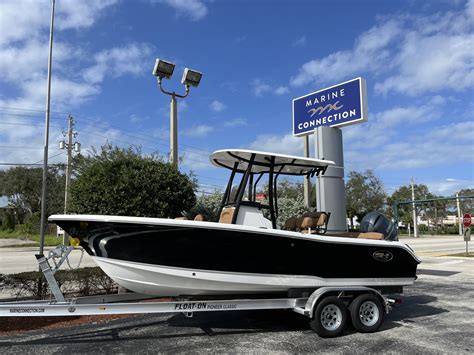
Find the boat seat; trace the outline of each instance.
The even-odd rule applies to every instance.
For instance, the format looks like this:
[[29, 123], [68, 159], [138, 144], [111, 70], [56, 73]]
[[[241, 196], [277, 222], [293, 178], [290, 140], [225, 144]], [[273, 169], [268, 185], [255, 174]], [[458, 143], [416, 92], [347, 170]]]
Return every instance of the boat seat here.
[[365, 239], [382, 240], [384, 239], [384, 235], [382, 233], [374, 232], [367, 232], [363, 233], [360, 233], [358, 237], [358, 238]]
[[366, 239], [379, 240], [383, 240], [385, 236], [381, 233], [375, 232], [367, 232], [363, 233], [357, 232], [333, 232], [332, 231], [331, 236], [342, 237], [351, 238]]
[[220, 215], [219, 222], [219, 223], [232, 224], [233, 214], [234, 216], [235, 207], [228, 207], [223, 209]]
[[202, 214], [198, 214], [194, 217], [194, 221], [204, 221], [205, 219], [203, 215]]
[[285, 221], [284, 227], [283, 225], [283, 230], [294, 231], [298, 230], [297, 229], [297, 219], [296, 217], [292, 217]]
[[324, 234], [327, 230], [327, 225], [329, 218], [330, 213], [322, 212], [306, 212], [299, 220], [298, 218], [297, 227], [304, 233], [309, 233], [309, 234], [313, 233]]

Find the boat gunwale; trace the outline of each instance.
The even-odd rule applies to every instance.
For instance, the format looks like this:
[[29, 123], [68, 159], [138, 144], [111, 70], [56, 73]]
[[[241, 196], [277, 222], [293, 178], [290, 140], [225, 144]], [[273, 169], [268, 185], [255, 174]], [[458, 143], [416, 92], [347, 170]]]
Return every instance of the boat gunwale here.
[[163, 225], [196, 228], [208, 228], [237, 231], [248, 233], [270, 235], [312, 241], [317, 241], [325, 243], [368, 245], [384, 247], [393, 247], [400, 248], [407, 251], [419, 264], [421, 261], [410, 247], [399, 241], [363, 239], [316, 234], [305, 234], [298, 232], [275, 229], [259, 228], [259, 227], [203, 221], [184, 220], [161, 218], [124, 216], [100, 215], [85, 215], [81, 214], [73, 215], [62, 215], [51, 215], [47, 220], [52, 222], [59, 221], [85, 221], [115, 223], [129, 223], [147, 225]]

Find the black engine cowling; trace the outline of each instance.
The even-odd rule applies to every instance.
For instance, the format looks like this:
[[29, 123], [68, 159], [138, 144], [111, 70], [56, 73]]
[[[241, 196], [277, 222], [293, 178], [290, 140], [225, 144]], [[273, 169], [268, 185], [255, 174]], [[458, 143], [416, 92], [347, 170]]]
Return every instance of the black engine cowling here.
[[381, 213], [377, 212], [370, 212], [363, 217], [360, 226], [360, 232], [376, 232], [384, 234], [384, 239], [389, 240], [396, 241], [398, 240], [397, 229], [393, 223], [385, 216]]

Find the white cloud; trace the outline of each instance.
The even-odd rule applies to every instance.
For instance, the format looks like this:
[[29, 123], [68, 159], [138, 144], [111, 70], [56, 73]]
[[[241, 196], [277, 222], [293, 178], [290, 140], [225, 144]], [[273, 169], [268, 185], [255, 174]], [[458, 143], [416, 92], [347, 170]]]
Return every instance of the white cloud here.
[[144, 74], [146, 66], [152, 50], [150, 45], [142, 43], [130, 43], [125, 46], [112, 48], [104, 50], [96, 54], [94, 57], [95, 64], [87, 69], [83, 72], [83, 77], [86, 82], [93, 84], [102, 82], [105, 76], [118, 77], [129, 74], [132, 75]]
[[[8, 44], [14, 42], [38, 38], [43, 36], [43, 32], [49, 30], [51, 6], [49, 1], [31, 1], [3, 0], [0, 4], [0, 44], [3, 46]], [[104, 10], [117, 2], [117, 0], [91, 1], [62, 0], [56, 2], [55, 27], [60, 30], [69, 29], [78, 29], [92, 26], [99, 16], [103, 14]]]
[[199, 125], [192, 127], [189, 129], [185, 130], [183, 134], [190, 137], [201, 138], [206, 137], [207, 135], [215, 130], [214, 127], [206, 125]]
[[427, 182], [426, 184], [431, 192], [437, 195], [445, 196], [449, 196], [454, 195], [462, 189], [470, 189], [474, 188], [474, 184], [473, 181], [464, 180], [450, 179], [448, 178], [443, 181]]
[[284, 86], [280, 86], [273, 92], [277, 95], [283, 95], [289, 93], [289, 91], [288, 87]]
[[[2, 115], [2, 123], [8, 122], [10, 124], [0, 124], [0, 140], [2, 146], [19, 147], [24, 147], [20, 149], [2, 147], [0, 151], [2, 162], [25, 164], [42, 163], [43, 159], [44, 131], [44, 113], [39, 113], [35, 114], [36, 118], [18, 116], [15, 114], [6, 113]], [[110, 128], [107, 123], [101, 124], [84, 124], [80, 119], [75, 127], [79, 133], [77, 139], [82, 144], [81, 153], [87, 156], [92, 146], [99, 148], [108, 141], [120, 146], [127, 146], [131, 143], [126, 142], [128, 138], [124, 137], [120, 131]], [[53, 120], [50, 121], [49, 157], [49, 163], [54, 163], [65, 162], [66, 158], [66, 152], [58, 148], [58, 142], [64, 139], [62, 133], [62, 129], [66, 127], [66, 116], [63, 121]], [[11, 166], [0, 166], [0, 169], [6, 169]]]
[[129, 122], [135, 125], [137, 125], [149, 119], [150, 117], [146, 115], [144, 116], [135, 114], [131, 114], [129, 118]]
[[193, 171], [199, 170], [212, 169], [213, 167], [208, 157], [205, 156], [201, 153], [188, 149], [183, 151], [183, 158], [182, 165]]
[[62, 0], [56, 1], [57, 7], [57, 25], [59, 29], [77, 29], [92, 26], [98, 18], [106, 12], [104, 10], [112, 5], [116, 4], [118, 0], [85, 1], [70, 0]]
[[258, 78], [255, 78], [251, 83], [253, 92], [256, 97], [261, 97], [268, 93], [272, 93], [279, 96], [282, 95], [289, 93], [289, 91], [288, 87], [284, 86], [279, 86], [275, 88], [273, 86], [266, 82]]
[[299, 38], [293, 43], [294, 46], [301, 47], [305, 46], [307, 41], [306, 36], [303, 36]]
[[472, 9], [474, 6], [471, 0], [463, 11], [423, 16], [400, 15], [380, 18], [379, 23], [359, 36], [356, 40], [352, 49], [332, 53], [325, 57], [312, 60], [303, 64], [296, 75], [289, 80], [292, 86], [300, 86], [312, 83], [321, 85], [369, 73], [374, 74], [379, 81], [374, 87], [380, 93], [396, 92], [411, 95], [443, 89], [463, 90], [474, 86], [474, 42]]
[[[268, 135], [258, 135], [256, 139], [248, 146], [248, 149], [252, 149], [262, 151], [286, 154], [290, 155], [303, 156], [303, 146], [304, 142], [303, 138], [295, 137], [291, 134], [282, 135]], [[313, 146], [313, 137], [310, 137], [310, 146]], [[310, 156], [313, 156], [313, 153], [310, 149]]]
[[212, 110], [216, 112], [220, 112], [226, 109], [227, 107], [226, 105], [221, 102], [217, 100], [213, 100], [209, 106], [211, 109]]
[[439, 34], [431, 36], [424, 36], [417, 33], [407, 34], [395, 61], [399, 72], [374, 86], [377, 91], [385, 94], [392, 91], [406, 93], [412, 95], [427, 91], [433, 91], [448, 88], [455, 90], [460, 90], [468, 88], [474, 85], [474, 34], [452, 35]]
[[247, 35], [244, 35], [237, 37], [235, 40], [236, 43], [239, 44], [245, 41], [246, 41], [248, 36]]
[[[50, 3], [35, 1], [2, 1], [0, 5], [0, 42], [1, 46], [0, 82], [8, 82], [16, 92], [16, 97], [3, 96], [0, 103], [4, 106], [38, 109], [44, 107], [46, 87]], [[124, 75], [137, 75], [141, 73], [151, 52], [151, 46], [143, 43], [130, 43], [125, 46], [106, 49], [96, 54], [86, 53], [78, 44], [61, 42], [56, 39], [53, 46], [52, 106], [54, 110], [69, 109], [86, 101], [99, 94], [101, 90], [100, 85], [106, 76], [116, 77]], [[88, 1], [79, 2], [71, 0], [57, 1], [56, 14], [56, 34], [66, 29], [81, 29], [92, 26], [99, 17], [114, 4], [117, 0], [107, 0], [98, 2]]]
[[[48, 54], [47, 44], [34, 38], [20, 45], [15, 45], [3, 46], [1, 51], [0, 72], [0, 79], [14, 83], [21, 82], [37, 78], [41, 73], [45, 73]], [[62, 70], [64, 62], [72, 57], [76, 57], [81, 55], [80, 49], [76, 49], [65, 43], [61, 42], [56, 42], [53, 47], [53, 65], [55, 70]]]
[[398, 141], [389, 139], [375, 145], [368, 144], [364, 146], [363, 141], [367, 142], [375, 138], [370, 131], [363, 132], [359, 137], [359, 141], [352, 142], [345, 137], [345, 142], [348, 142], [345, 152], [346, 167], [360, 167], [376, 169], [398, 170], [439, 166], [444, 166], [461, 163], [474, 164], [474, 122], [466, 121], [425, 129], [422, 134], [417, 132], [409, 133], [404, 137], [399, 138]]
[[207, 15], [208, 11], [207, 7], [202, 1], [198, 0], [151, 0], [152, 3], [162, 3], [167, 5], [171, 7], [180, 15], [187, 17], [192, 20], [195, 21], [199, 20], [203, 18]]
[[435, 121], [441, 117], [440, 110], [441, 106], [445, 101], [436, 97], [422, 105], [415, 105], [403, 107], [398, 106], [370, 115], [367, 123], [350, 126], [344, 128], [344, 135], [345, 147], [350, 150], [377, 148], [389, 142], [393, 141], [397, 131], [396, 127], [403, 126], [408, 129], [414, 127], [418, 124], [430, 121]]
[[264, 94], [270, 91], [271, 91], [271, 86], [260, 79], [257, 78], [252, 81], [253, 91], [255, 95], [255, 96], [260, 97]]
[[391, 44], [399, 37], [400, 29], [400, 23], [396, 20], [390, 20], [381, 25], [376, 26], [359, 36], [352, 50], [341, 51], [333, 53], [321, 59], [315, 59], [303, 64], [296, 76], [291, 78], [290, 83], [294, 86], [302, 86], [313, 82], [319, 84], [326, 83], [343, 79], [369, 69], [376, 71], [381, 67], [386, 66], [390, 59], [388, 51], [383, 48]]
[[247, 120], [241, 118], [237, 118], [237, 119], [230, 120], [226, 120], [224, 124], [225, 127], [236, 127], [247, 126]]
[[[151, 53], [151, 48], [148, 44], [134, 43], [119, 47], [107, 49], [97, 53], [86, 53], [77, 42], [66, 43], [61, 41], [61, 32], [67, 29], [82, 30], [93, 25], [117, 0], [107, 0], [98, 2], [90, 1], [61, 0], [56, 2], [55, 31], [56, 35], [53, 47], [53, 68], [51, 102], [52, 111], [69, 110], [100, 94], [101, 84], [106, 77], [117, 77], [123, 75], [140, 75], [143, 63]], [[1, 56], [0, 85], [8, 84], [10, 93], [3, 92], [0, 101], [1, 106], [40, 110], [44, 108], [46, 88], [50, 2], [30, 1], [1, 1], [0, 6], [0, 34]], [[42, 160], [43, 131], [44, 113], [38, 113], [35, 119], [3, 114], [2, 120], [17, 123], [13, 125], [0, 125], [0, 140], [3, 144], [11, 146], [33, 146], [39, 149], [9, 149], [1, 151], [2, 159], [14, 162], [29, 163]], [[118, 131], [106, 128], [90, 126], [85, 129], [91, 133], [80, 133], [79, 138], [85, 150], [91, 145], [100, 146], [108, 140], [121, 145], [128, 144]], [[51, 121], [50, 132], [50, 155], [57, 154], [57, 142], [61, 137], [60, 129], [65, 125], [57, 126], [57, 121]], [[59, 161], [65, 157], [60, 155], [53, 160]]]

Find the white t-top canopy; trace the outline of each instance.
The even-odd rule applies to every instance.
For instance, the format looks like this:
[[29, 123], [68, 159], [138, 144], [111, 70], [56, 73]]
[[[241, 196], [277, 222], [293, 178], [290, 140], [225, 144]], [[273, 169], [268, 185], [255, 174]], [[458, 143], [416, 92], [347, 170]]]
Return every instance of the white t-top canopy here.
[[246, 172], [250, 161], [253, 154], [255, 154], [254, 162], [252, 165], [251, 173], [267, 173], [271, 171], [285, 175], [305, 175], [315, 173], [325, 169], [327, 166], [336, 164], [332, 161], [315, 159], [267, 152], [237, 149], [216, 150], [210, 158], [212, 164], [219, 167], [224, 167], [233, 170], [237, 162], [237, 172]]

